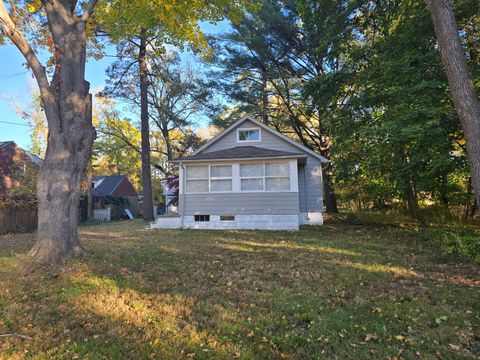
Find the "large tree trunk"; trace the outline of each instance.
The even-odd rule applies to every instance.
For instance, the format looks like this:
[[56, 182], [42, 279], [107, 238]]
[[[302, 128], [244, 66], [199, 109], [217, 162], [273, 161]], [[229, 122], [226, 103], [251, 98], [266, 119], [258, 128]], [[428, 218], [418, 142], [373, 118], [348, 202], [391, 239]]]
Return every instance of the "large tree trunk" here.
[[46, 6], [50, 29], [53, 35], [57, 52], [62, 55], [57, 57], [55, 71], [49, 88], [53, 97], [42, 96], [49, 127], [46, 157], [41, 169], [37, 187], [38, 201], [38, 226], [36, 242], [31, 250], [31, 254], [35, 262], [50, 264], [79, 253], [80, 247], [77, 231], [79, 202], [81, 194], [81, 180], [91, 155], [92, 146], [95, 136], [95, 130], [92, 125], [91, 112], [91, 96], [89, 92], [89, 84], [85, 79], [86, 43], [85, 24], [81, 22], [68, 22], [59, 14], [62, 4], [46, 2]]
[[427, 5], [431, 14], [443, 64], [445, 69], [455, 106], [465, 135], [467, 152], [471, 172], [472, 184], [476, 199], [476, 203], [480, 205], [480, 103], [476, 93], [468, 67], [465, 52], [461, 43], [455, 17], [452, 6], [451, 0], [426, 0]]
[[141, 139], [142, 177], [143, 193], [144, 197], [143, 202], [144, 221], [153, 221], [154, 219], [153, 209], [152, 188], [151, 175], [150, 152], [149, 127], [148, 102], [148, 82], [147, 69], [146, 48], [147, 44], [145, 31], [143, 29], [140, 37], [139, 60], [140, 92], [141, 114]]
[[327, 214], [328, 213], [339, 213], [338, 208], [336, 196], [334, 188], [332, 168], [331, 163], [323, 167], [323, 185], [325, 204]]

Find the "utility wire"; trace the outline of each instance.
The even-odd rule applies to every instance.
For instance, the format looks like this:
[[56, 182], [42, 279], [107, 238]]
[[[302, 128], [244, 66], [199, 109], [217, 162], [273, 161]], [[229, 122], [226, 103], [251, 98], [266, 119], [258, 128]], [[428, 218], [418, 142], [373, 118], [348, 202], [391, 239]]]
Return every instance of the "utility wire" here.
[[26, 124], [15, 123], [11, 122], [4, 121], [0, 121], [0, 123], [12, 125], [23, 126], [30, 127], [30, 125]]

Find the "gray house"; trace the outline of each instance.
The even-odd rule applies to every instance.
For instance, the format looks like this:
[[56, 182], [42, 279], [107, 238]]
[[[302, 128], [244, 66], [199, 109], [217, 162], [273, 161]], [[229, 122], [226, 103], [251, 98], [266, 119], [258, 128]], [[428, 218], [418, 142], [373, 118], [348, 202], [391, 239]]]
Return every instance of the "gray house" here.
[[323, 224], [323, 202], [322, 163], [327, 163], [327, 159], [267, 126], [248, 116], [239, 120], [189, 156], [171, 161], [179, 167], [179, 188], [178, 217], [160, 217], [151, 227], [156, 228], [234, 229], [296, 230], [301, 224]]

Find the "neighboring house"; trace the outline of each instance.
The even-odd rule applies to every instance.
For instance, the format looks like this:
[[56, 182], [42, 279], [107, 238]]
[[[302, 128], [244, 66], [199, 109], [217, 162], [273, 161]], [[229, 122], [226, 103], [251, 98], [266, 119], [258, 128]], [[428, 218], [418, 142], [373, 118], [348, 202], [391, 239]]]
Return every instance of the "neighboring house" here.
[[301, 224], [323, 224], [323, 196], [322, 167], [328, 160], [311, 150], [250, 117], [244, 117], [235, 123], [189, 156], [170, 161], [179, 167], [179, 185], [178, 218], [160, 218], [150, 227], [174, 227], [208, 229], [239, 229], [296, 230]]
[[33, 187], [35, 189], [37, 177], [42, 163], [40, 158], [21, 148], [14, 141], [6, 141], [4, 142], [0, 142], [0, 192], [4, 192], [16, 188], [23, 186]]
[[107, 205], [109, 205], [109, 201], [108, 197], [121, 197], [128, 201], [129, 205], [127, 208], [135, 215], [138, 211], [138, 194], [126, 175], [109, 175], [107, 176], [94, 176], [92, 180], [92, 194], [94, 198], [94, 209], [102, 209]]

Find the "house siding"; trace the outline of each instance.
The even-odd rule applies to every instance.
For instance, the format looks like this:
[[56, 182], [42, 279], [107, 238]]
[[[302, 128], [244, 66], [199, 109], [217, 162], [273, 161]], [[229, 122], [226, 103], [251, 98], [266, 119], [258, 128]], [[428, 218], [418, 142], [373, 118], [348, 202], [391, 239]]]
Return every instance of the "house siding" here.
[[[307, 188], [302, 191], [306, 194], [303, 205], [306, 211], [313, 212], [323, 212], [323, 190], [322, 167], [320, 160], [314, 157], [309, 155], [306, 162], [305, 167], [305, 181], [303, 182], [306, 187]], [[299, 192], [300, 190], [300, 178], [299, 180]]]
[[202, 152], [209, 153], [207, 152], [217, 151], [238, 146], [253, 146], [275, 150], [301, 154], [305, 154], [302, 150], [282, 139], [264, 129], [261, 129], [261, 141], [257, 142], [237, 142], [237, 129], [248, 128], [258, 128], [258, 125], [248, 120], [237, 127], [233, 128], [230, 132], [204, 150]]
[[179, 212], [183, 215], [197, 215], [201, 214], [210, 215], [293, 215], [299, 213], [299, 197], [298, 192], [243, 192], [239, 193], [228, 193], [184, 194], [180, 194], [179, 199]]

